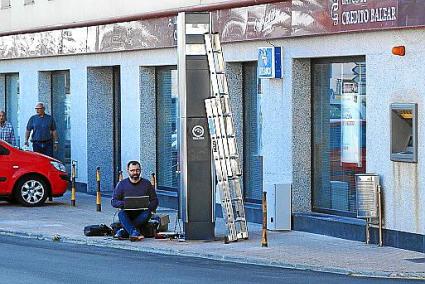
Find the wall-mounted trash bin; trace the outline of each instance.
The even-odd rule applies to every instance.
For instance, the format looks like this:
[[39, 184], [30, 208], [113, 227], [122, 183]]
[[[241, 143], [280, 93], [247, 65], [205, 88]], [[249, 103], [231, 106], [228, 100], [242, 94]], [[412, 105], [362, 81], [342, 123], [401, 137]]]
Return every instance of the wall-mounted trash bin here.
[[378, 194], [377, 188], [379, 185], [379, 176], [375, 174], [355, 174], [356, 183], [357, 217], [360, 218], [378, 218]]
[[369, 228], [371, 224], [378, 222], [379, 246], [383, 246], [383, 231], [382, 224], [383, 226], [382, 209], [382, 189], [380, 183], [379, 176], [375, 174], [367, 174], [356, 174], [355, 177], [356, 183], [357, 217], [360, 218], [364, 218], [366, 222], [366, 243], [370, 243], [370, 235]]

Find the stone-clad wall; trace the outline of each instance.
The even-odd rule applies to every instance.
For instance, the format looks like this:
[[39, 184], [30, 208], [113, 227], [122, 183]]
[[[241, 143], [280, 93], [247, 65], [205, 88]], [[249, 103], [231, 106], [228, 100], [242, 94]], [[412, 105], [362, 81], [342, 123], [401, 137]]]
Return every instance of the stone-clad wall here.
[[96, 189], [96, 168], [98, 165], [101, 169], [101, 191], [109, 191], [113, 190], [113, 124], [112, 116], [113, 110], [113, 71], [112, 67], [99, 67], [97, 68], [88, 68], [87, 81], [87, 107], [88, 111], [87, 116], [87, 125], [88, 131], [87, 135], [88, 155], [88, 192], [94, 192]]
[[293, 171], [292, 200], [293, 212], [307, 212], [311, 211], [311, 190], [312, 186], [311, 151], [311, 83], [310, 60], [306, 59], [302, 60], [293, 60], [292, 77], [292, 95], [293, 93], [292, 102], [292, 138]]
[[155, 67], [140, 67], [140, 84], [139, 88], [140, 92], [140, 128], [141, 142], [140, 146], [142, 174], [145, 178], [150, 179], [150, 174], [156, 172], [156, 92]]

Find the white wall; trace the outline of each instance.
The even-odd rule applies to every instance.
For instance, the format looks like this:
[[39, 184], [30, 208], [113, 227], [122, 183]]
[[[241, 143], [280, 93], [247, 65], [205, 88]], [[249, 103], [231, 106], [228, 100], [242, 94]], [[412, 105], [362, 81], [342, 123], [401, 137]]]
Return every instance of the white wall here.
[[11, 8], [0, 10], [0, 32], [16, 31], [43, 27], [56, 26], [66, 24], [108, 19], [111, 18], [116, 18], [172, 9], [206, 5], [213, 3], [222, 3], [229, 2], [229, 0], [184, 0], [177, 1], [173, 0], [147, 1], [121, 0], [120, 1], [112, 0], [35, 0], [35, 4], [29, 5], [24, 5], [24, 0], [11, 0]]

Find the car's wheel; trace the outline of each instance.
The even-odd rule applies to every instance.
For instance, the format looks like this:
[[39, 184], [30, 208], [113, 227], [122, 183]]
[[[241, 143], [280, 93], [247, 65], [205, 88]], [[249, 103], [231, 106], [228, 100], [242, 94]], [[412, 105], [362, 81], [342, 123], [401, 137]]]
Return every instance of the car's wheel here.
[[17, 184], [15, 194], [16, 199], [23, 205], [29, 207], [42, 205], [46, 200], [48, 196], [48, 190], [47, 185], [43, 179], [37, 176], [29, 176], [20, 180]]

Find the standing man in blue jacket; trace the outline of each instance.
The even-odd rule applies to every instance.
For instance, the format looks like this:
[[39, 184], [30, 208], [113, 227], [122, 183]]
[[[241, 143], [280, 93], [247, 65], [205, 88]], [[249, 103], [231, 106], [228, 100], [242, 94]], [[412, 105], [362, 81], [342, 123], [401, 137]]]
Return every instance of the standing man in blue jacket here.
[[53, 150], [57, 152], [58, 144], [58, 135], [56, 129], [56, 124], [52, 116], [45, 113], [45, 106], [43, 102], [38, 102], [35, 107], [36, 115], [31, 116], [27, 124], [25, 135], [25, 141], [24, 145], [28, 147], [29, 145], [29, 140], [31, 132], [32, 132], [31, 140], [33, 144], [33, 151], [53, 157]]
[[147, 210], [134, 210], [128, 211], [124, 210], [120, 210], [118, 214], [119, 220], [123, 227], [116, 233], [114, 237], [120, 239], [127, 239], [129, 236], [131, 241], [139, 241], [144, 238], [139, 231], [140, 227], [148, 222], [152, 215], [152, 212], [155, 211], [158, 206], [158, 199], [155, 190], [150, 181], [140, 177], [141, 173], [141, 167], [139, 161], [130, 161], [127, 165], [127, 172], [129, 177], [119, 182], [115, 188], [111, 202], [113, 207], [123, 209], [124, 207], [124, 197], [133, 196], [149, 196], [149, 204]]

